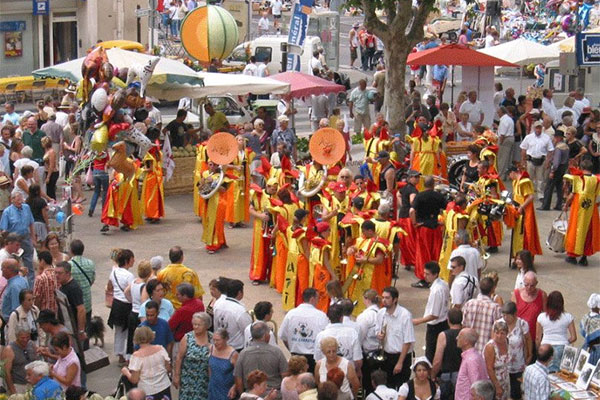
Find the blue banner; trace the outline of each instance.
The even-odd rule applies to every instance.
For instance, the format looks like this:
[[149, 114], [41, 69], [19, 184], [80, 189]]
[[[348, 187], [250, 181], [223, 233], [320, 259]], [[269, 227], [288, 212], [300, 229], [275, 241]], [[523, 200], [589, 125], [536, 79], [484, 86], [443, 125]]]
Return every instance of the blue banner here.
[[50, 11], [50, 9], [49, 0], [33, 0], [33, 15], [49, 15]]
[[[289, 45], [302, 47], [305, 41], [309, 18], [314, 2], [314, 0], [297, 0], [294, 6], [294, 11], [291, 17], [288, 40]], [[300, 59], [300, 54], [288, 54], [286, 71], [290, 71], [294, 70], [299, 72], [301, 70]], [[288, 52], [290, 51], [288, 46]]]
[[8, 32], [21, 31], [25, 31], [26, 29], [26, 22], [24, 21], [1, 21], [0, 24], [0, 32]]
[[575, 42], [576, 56], [578, 65], [583, 66], [600, 66], [600, 33], [579, 33], [576, 35]]

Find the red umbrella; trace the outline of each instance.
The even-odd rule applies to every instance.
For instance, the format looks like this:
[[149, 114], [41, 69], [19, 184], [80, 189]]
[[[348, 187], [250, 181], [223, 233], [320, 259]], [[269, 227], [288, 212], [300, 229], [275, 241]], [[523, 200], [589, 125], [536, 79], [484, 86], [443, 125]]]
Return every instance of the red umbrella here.
[[490, 66], [518, 67], [518, 65], [482, 53], [465, 46], [457, 44], [448, 44], [418, 52], [409, 54], [407, 61], [407, 65], [448, 65], [471, 66], [481, 67]]
[[346, 90], [345, 86], [314, 76], [295, 71], [289, 71], [270, 76], [271, 79], [290, 84], [290, 91], [288, 95], [295, 98], [300, 98], [308, 96], [341, 92]]

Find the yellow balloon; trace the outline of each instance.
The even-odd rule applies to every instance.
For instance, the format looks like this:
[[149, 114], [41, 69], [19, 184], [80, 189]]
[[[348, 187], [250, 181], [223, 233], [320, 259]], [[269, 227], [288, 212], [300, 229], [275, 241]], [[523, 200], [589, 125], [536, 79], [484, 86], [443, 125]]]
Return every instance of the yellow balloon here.
[[101, 126], [94, 131], [91, 141], [90, 146], [92, 150], [99, 152], [103, 151], [106, 149], [108, 142], [108, 128], [106, 124], [102, 124]]

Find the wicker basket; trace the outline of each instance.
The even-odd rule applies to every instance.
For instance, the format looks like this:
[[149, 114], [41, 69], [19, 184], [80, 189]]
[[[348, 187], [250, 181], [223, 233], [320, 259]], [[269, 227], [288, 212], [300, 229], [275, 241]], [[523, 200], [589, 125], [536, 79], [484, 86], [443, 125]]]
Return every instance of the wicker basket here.
[[467, 153], [467, 149], [470, 144], [473, 142], [463, 141], [458, 142], [452, 141], [449, 142], [447, 142], [446, 149], [446, 154], [447, 156], [456, 155], [466, 154]]
[[165, 196], [193, 193], [194, 169], [195, 169], [196, 157], [181, 157], [181, 158], [174, 158], [175, 166], [173, 174], [170, 180], [165, 182], [164, 189]]

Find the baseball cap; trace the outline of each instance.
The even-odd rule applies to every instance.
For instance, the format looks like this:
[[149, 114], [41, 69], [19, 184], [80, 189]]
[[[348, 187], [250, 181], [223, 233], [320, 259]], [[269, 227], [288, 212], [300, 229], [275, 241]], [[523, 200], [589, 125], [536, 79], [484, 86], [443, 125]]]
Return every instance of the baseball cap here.
[[377, 159], [389, 158], [390, 156], [389, 152], [383, 150], [378, 152]]
[[532, 127], [535, 128], [539, 126], [539, 127], [543, 127], [543, 123], [541, 121], [537, 121], [533, 123]]

